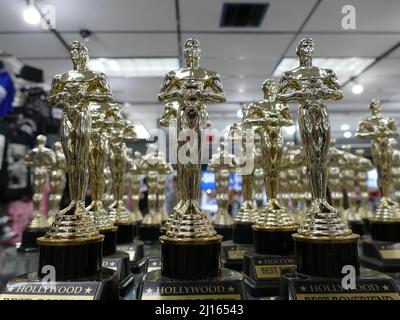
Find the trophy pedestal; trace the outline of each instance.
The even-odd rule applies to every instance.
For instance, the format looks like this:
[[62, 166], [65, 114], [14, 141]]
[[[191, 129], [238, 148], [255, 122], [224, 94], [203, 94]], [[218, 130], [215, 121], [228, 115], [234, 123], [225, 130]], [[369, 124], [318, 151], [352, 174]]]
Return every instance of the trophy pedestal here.
[[362, 236], [366, 234], [366, 231], [364, 223], [362, 220], [357, 221], [357, 220], [353, 221], [348, 221], [349, 226], [353, 233], [358, 234], [361, 236]]
[[113, 270], [106, 268], [100, 268], [94, 275], [71, 281], [57, 281], [53, 283], [43, 282], [40, 276], [36, 273], [31, 273], [20, 276], [9, 282], [0, 294], [0, 300], [119, 300], [119, 294], [117, 273]]
[[358, 253], [358, 246], [357, 244], [359, 236], [355, 234], [347, 237], [337, 238], [317, 238], [301, 236], [296, 233], [293, 235], [295, 246], [295, 253], [297, 264], [297, 271], [302, 274], [306, 274], [312, 276], [321, 277], [340, 278], [344, 276], [341, 272], [343, 266], [348, 265], [354, 266], [358, 275], [360, 265]]
[[165, 225], [164, 223], [160, 228], [160, 231], [161, 235], [165, 235], [165, 234], [167, 230], [166, 226]]
[[129, 254], [125, 252], [118, 251], [113, 254], [102, 258], [102, 264], [103, 268], [108, 268], [116, 271], [119, 285], [119, 291], [121, 296], [125, 296], [130, 288], [134, 285], [134, 277], [131, 271], [130, 263], [129, 258]]
[[171, 238], [167, 236], [160, 236], [161, 245], [162, 265], [162, 275], [174, 279], [183, 279], [187, 280], [196, 279], [204, 279], [217, 276], [220, 269], [220, 260], [222, 236], [218, 235], [211, 238], [201, 239], [191, 239]]
[[145, 275], [143, 279], [139, 284], [138, 291], [138, 300], [211, 300], [244, 300], [245, 298], [242, 281], [242, 275], [235, 271], [225, 269], [221, 269], [216, 275], [205, 280], [179, 280], [166, 277], [161, 274], [161, 270], [154, 270]]
[[129, 258], [130, 266], [132, 272], [134, 273], [138, 273], [142, 272], [143, 269], [145, 264], [144, 251], [144, 244], [142, 241], [138, 240], [134, 240], [134, 241], [130, 243], [118, 244], [117, 246], [117, 250], [128, 254]]
[[245, 223], [235, 222], [233, 225], [233, 234], [232, 238], [233, 242], [237, 243], [238, 244], [252, 244], [253, 242], [252, 223]]
[[400, 221], [392, 222], [385, 222], [370, 220], [370, 232], [372, 239], [379, 241], [396, 242], [400, 242]]
[[363, 218], [362, 221], [363, 219], [365, 234], [370, 234], [370, 222], [368, 218]]
[[153, 242], [157, 241], [158, 242], [161, 235], [161, 230], [160, 232], [161, 225], [159, 224], [144, 224], [142, 223], [139, 227], [139, 239], [143, 241], [149, 241]]
[[224, 241], [228, 240], [232, 240], [233, 234], [233, 229], [232, 225], [220, 225], [214, 224], [214, 228], [218, 234], [222, 235]]
[[113, 229], [107, 230], [99, 230], [100, 234], [104, 235], [103, 246], [103, 256], [108, 256], [114, 254], [116, 251], [117, 229], [116, 227], [114, 231]]
[[384, 272], [400, 272], [400, 243], [378, 241], [371, 239], [366, 239], [362, 241], [362, 250], [363, 254], [361, 257], [361, 264], [372, 269], [377, 270]]
[[294, 272], [285, 272], [281, 277], [281, 299], [284, 300], [400, 300], [400, 292], [394, 280], [382, 273], [371, 270], [361, 270], [361, 273], [355, 278], [356, 289], [346, 289], [342, 286], [343, 274], [337, 278], [322, 278], [309, 276]]
[[63, 240], [53, 240], [42, 237], [38, 239], [40, 252], [39, 263], [39, 276], [44, 276], [45, 274], [40, 273], [43, 267], [49, 265], [55, 268], [57, 281], [63, 281], [88, 277], [99, 272], [101, 268], [102, 254], [102, 244], [103, 236], [100, 236], [89, 239]]
[[44, 235], [48, 230], [48, 228], [27, 228], [23, 231], [21, 245], [19, 246], [17, 250], [23, 252], [34, 252], [39, 250], [39, 247], [36, 240]]
[[135, 225], [132, 223], [124, 223], [118, 224], [120, 223], [114, 223], [114, 225], [118, 227], [117, 234], [117, 244], [128, 243], [132, 242], [134, 238], [135, 232]]
[[265, 228], [254, 225], [253, 228], [254, 242], [254, 246], [255, 252], [259, 254], [276, 255], [288, 255], [294, 253], [294, 242], [292, 236], [292, 234], [296, 232], [296, 228], [287, 229]]
[[145, 269], [144, 273], [146, 274], [152, 271], [156, 270], [160, 270], [161, 268], [161, 258], [159, 257], [148, 257], [146, 260]]
[[249, 245], [239, 244], [233, 242], [231, 239], [227, 241], [222, 242], [221, 260], [224, 268], [235, 270], [241, 272], [243, 268], [243, 260], [245, 252], [253, 246]]
[[247, 290], [252, 297], [256, 297], [279, 296], [280, 290], [280, 277], [283, 270], [295, 268], [296, 263], [294, 255], [269, 255], [259, 254], [249, 249], [244, 255], [243, 269], [244, 281]]

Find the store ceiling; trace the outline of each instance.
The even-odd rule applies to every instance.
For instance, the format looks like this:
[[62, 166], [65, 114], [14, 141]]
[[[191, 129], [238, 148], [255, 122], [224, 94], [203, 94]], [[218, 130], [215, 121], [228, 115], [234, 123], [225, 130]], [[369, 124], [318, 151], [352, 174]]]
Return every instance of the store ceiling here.
[[[356, 8], [356, 30], [345, 30], [341, 28], [341, 8], [350, 1], [332, 0], [267, 0], [263, 1], [255, 0], [101, 0], [36, 0], [39, 7], [50, 4], [56, 8], [56, 29], [66, 41], [81, 40], [79, 29], [87, 29], [94, 32], [87, 44], [91, 57], [178, 57], [180, 47], [186, 38], [195, 37], [200, 40], [202, 49], [202, 66], [218, 71], [222, 78], [227, 98], [226, 105], [211, 105], [209, 111], [215, 128], [221, 129], [238, 120], [236, 113], [241, 103], [261, 99], [261, 83], [273, 74], [274, 69], [283, 57], [295, 57], [295, 46], [302, 37], [311, 35], [316, 45], [316, 57], [361, 57], [376, 58], [400, 42], [400, 2], [396, 0], [354, 0], [350, 2]], [[54, 34], [37, 26], [28, 25], [21, 16], [26, 4], [26, 0], [0, 0], [0, 49], [12, 53], [26, 63], [44, 69], [46, 81], [50, 82], [53, 75], [71, 69], [71, 64], [68, 53]], [[352, 84], [344, 86], [344, 100], [329, 104], [334, 137], [343, 138], [343, 133], [340, 129], [341, 124], [348, 123], [353, 134], [358, 120], [368, 114], [368, 102], [373, 98], [381, 98], [384, 110], [400, 122], [400, 49], [397, 49], [359, 77], [358, 82], [364, 86], [364, 93], [355, 96], [351, 91]], [[130, 118], [145, 125], [146, 129], [155, 128], [163, 107], [157, 103], [157, 95], [163, 77], [110, 78], [116, 100], [131, 103], [124, 108]], [[270, 3], [260, 28], [219, 28], [222, 9], [224, 2]], [[180, 34], [177, 30], [177, 3], [179, 7]], [[292, 105], [293, 116], [296, 117], [296, 106]]]

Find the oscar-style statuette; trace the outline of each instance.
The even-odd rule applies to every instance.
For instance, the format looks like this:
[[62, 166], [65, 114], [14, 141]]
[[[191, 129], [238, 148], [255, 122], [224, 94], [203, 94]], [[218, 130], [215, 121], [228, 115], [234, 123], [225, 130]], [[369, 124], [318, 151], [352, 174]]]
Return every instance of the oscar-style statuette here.
[[[256, 223], [252, 226], [254, 238], [254, 251], [250, 250], [244, 254], [244, 266], [245, 282], [251, 289], [252, 295], [265, 295], [272, 286], [270, 279], [275, 283], [275, 291], [279, 290], [279, 283], [280, 271], [275, 272], [267, 281], [259, 276], [264, 272], [257, 272], [262, 266], [264, 271], [280, 269], [275, 265], [280, 264], [282, 269], [294, 266], [294, 260], [292, 256], [294, 252], [294, 246], [292, 236], [297, 228], [292, 216], [277, 198], [279, 173], [281, 169], [283, 150], [283, 140], [281, 132], [282, 127], [293, 125], [288, 107], [276, 101], [275, 80], [269, 79], [262, 84], [264, 99], [258, 103], [250, 105], [246, 114], [243, 118], [244, 125], [255, 123], [261, 128], [263, 161], [265, 176], [265, 184], [267, 196], [267, 203], [263, 211], [257, 216]], [[264, 283], [265, 290], [260, 290]], [[264, 261], [261, 266], [260, 261]], [[276, 263], [277, 260], [283, 261]]]
[[132, 243], [134, 238], [135, 222], [131, 213], [126, 207], [123, 198], [125, 185], [124, 180], [126, 168], [126, 141], [138, 139], [133, 124], [121, 118], [117, 119], [110, 130], [110, 165], [113, 181], [114, 202], [109, 207], [111, 219], [118, 228], [117, 235], [117, 244]]
[[344, 163], [342, 160], [344, 156], [344, 151], [336, 148], [336, 139], [331, 138], [330, 143], [328, 154], [328, 170], [329, 174], [328, 185], [331, 200], [332, 204], [335, 208], [343, 208], [343, 180], [342, 171]]
[[149, 241], [153, 242], [158, 240], [161, 235], [162, 218], [161, 213], [157, 208], [158, 188], [158, 179], [165, 169], [166, 163], [164, 159], [160, 155], [156, 144], [149, 144], [145, 157], [144, 155], [139, 165], [140, 171], [146, 178], [148, 193], [148, 213], [144, 217], [142, 222], [139, 227], [139, 238], [144, 241]]
[[[177, 147], [177, 183], [181, 193], [179, 201], [168, 221], [166, 233], [160, 237], [162, 266], [160, 270], [155, 270], [147, 273], [140, 285], [140, 299], [169, 299], [177, 299], [183, 295], [188, 299], [218, 299], [219, 296], [230, 299], [240, 299], [241, 295], [239, 282], [240, 276], [220, 268], [220, 254], [222, 237], [216, 233], [209, 218], [199, 207], [202, 149], [201, 139], [202, 135], [201, 130], [209, 125], [206, 103], [224, 103], [225, 98], [220, 78], [216, 72], [199, 67], [200, 53], [200, 42], [195, 39], [188, 39], [184, 46], [184, 55], [186, 63], [183, 68], [169, 72], [165, 77], [158, 100], [163, 103], [176, 102], [178, 106], [176, 113]], [[200, 285], [204, 285], [205, 291], [197, 294], [193, 291]], [[212, 293], [206, 290], [219, 285], [222, 290]], [[188, 293], [178, 292], [183, 285], [189, 288]], [[172, 291], [161, 290], [161, 288], [174, 287]], [[230, 281], [225, 281], [229, 273]]]
[[391, 139], [399, 135], [394, 118], [381, 116], [381, 106], [379, 100], [373, 99], [369, 105], [372, 115], [360, 121], [357, 130], [357, 136], [363, 138], [371, 140], [371, 150], [373, 162], [377, 168], [378, 176], [378, 184], [381, 195], [380, 200], [375, 213], [369, 220], [369, 224], [371, 239], [366, 239], [362, 241], [363, 250], [362, 263], [371, 268], [386, 271], [400, 272], [400, 252], [398, 248], [400, 240], [400, 215], [399, 204], [390, 198], [390, 189], [393, 177], [392, 170], [395, 151], [395, 145]]
[[85, 196], [88, 185], [89, 175], [89, 164], [92, 127], [92, 113], [103, 105], [111, 102], [112, 96], [107, 79], [104, 74], [91, 71], [86, 67], [89, 57], [87, 48], [77, 40], [69, 45], [74, 70], [54, 76], [48, 101], [53, 105], [59, 105], [63, 107], [60, 132], [60, 139], [66, 160], [71, 202], [66, 208], [58, 212], [52, 225], [47, 233], [37, 240], [40, 248], [39, 269], [39, 276], [46, 272], [45, 266], [54, 266], [56, 281], [80, 280], [95, 281], [99, 287], [101, 298], [118, 299], [118, 289], [116, 272], [109, 269], [102, 269], [102, 244], [104, 236], [100, 234], [85, 207]]
[[33, 181], [33, 216], [23, 232], [21, 245], [18, 249], [21, 251], [36, 251], [38, 248], [36, 241], [37, 238], [43, 236], [48, 231], [49, 225], [47, 220], [41, 211], [41, 207], [44, 189], [47, 181], [47, 179], [56, 162], [54, 152], [45, 146], [47, 139], [43, 134], [36, 137], [36, 147], [33, 149], [28, 151], [24, 159], [27, 166], [31, 169]]
[[63, 193], [65, 188], [66, 180], [66, 164], [65, 157], [63, 152], [61, 143], [58, 141], [54, 143], [55, 164], [51, 170], [50, 177], [50, 187], [51, 191], [48, 202], [49, 208], [47, 220], [48, 224], [51, 225], [55, 219], [55, 215], [59, 212]]
[[[312, 38], [305, 38], [298, 44], [296, 52], [300, 62], [299, 67], [285, 73], [281, 76], [277, 100], [284, 102], [297, 102], [299, 106], [299, 124], [302, 143], [306, 158], [307, 169], [312, 196], [311, 205], [307, 212], [304, 220], [294, 235], [297, 270], [285, 272], [281, 277], [281, 299], [363, 299], [373, 293], [367, 292], [362, 288], [372, 286], [379, 288], [372, 294], [380, 299], [398, 297], [397, 288], [393, 280], [377, 272], [367, 271], [360, 272], [360, 265], [358, 253], [358, 243], [359, 235], [353, 234], [347, 223], [343, 218], [341, 210], [329, 204], [327, 197], [328, 167], [330, 136], [330, 126], [326, 103], [327, 100], [337, 100], [342, 98], [342, 91], [333, 71], [314, 66], [312, 62], [314, 50], [314, 44]], [[357, 288], [350, 292], [342, 288], [343, 268], [351, 269], [356, 278]], [[329, 293], [324, 287], [330, 287]]]
[[218, 209], [213, 219], [214, 229], [223, 236], [224, 241], [232, 239], [232, 233], [233, 219], [228, 211], [229, 189], [231, 173], [235, 173], [234, 156], [226, 150], [226, 144], [221, 143], [216, 153], [212, 157], [208, 165], [208, 171], [215, 173], [216, 193], [216, 197]]

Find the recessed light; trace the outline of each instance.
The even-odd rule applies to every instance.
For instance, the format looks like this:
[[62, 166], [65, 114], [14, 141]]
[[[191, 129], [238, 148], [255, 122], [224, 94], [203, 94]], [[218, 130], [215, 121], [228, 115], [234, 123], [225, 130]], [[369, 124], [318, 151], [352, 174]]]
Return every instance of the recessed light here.
[[39, 24], [41, 20], [41, 16], [39, 12], [35, 6], [33, 1], [29, 1], [28, 7], [23, 11], [23, 17], [26, 23], [27, 22], [29, 24], [35, 25]]
[[246, 91], [242, 88], [239, 88], [238, 91], [239, 93], [243, 93]]
[[350, 126], [347, 124], [342, 124], [340, 127], [340, 128], [342, 131], [346, 131], [350, 129]]
[[343, 132], [345, 133], [343, 134], [345, 138], [351, 138], [352, 137], [352, 133], [349, 131], [345, 131], [347, 132]]
[[363, 86], [359, 84], [355, 84], [354, 86], [353, 84], [352, 90], [353, 94], [356, 94], [357, 95], [362, 93], [363, 91]]

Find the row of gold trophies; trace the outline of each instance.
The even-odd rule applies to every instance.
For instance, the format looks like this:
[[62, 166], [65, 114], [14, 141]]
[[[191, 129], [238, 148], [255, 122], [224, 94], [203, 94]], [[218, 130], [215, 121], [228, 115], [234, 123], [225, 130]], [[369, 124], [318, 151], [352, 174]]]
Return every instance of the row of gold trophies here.
[[[371, 139], [373, 160], [378, 169], [378, 183], [382, 196], [374, 216], [366, 213], [366, 174], [372, 164], [360, 154], [352, 154], [349, 147], [336, 149], [331, 135], [326, 101], [342, 99], [342, 91], [334, 71], [313, 65], [314, 41], [305, 37], [297, 46], [296, 53], [299, 59], [299, 66], [282, 74], [277, 90], [272, 79], [263, 84], [264, 100], [244, 106], [242, 120], [230, 127], [226, 142], [211, 160], [210, 167], [216, 174], [220, 209], [226, 208], [229, 173], [234, 167], [243, 177], [243, 203], [233, 222], [225, 210], [219, 210], [213, 224], [199, 206], [201, 171], [201, 130], [210, 125], [206, 103], [225, 103], [223, 87], [218, 73], [200, 67], [200, 42], [189, 38], [184, 45], [185, 66], [166, 74], [158, 98], [166, 107], [160, 124], [175, 126], [177, 136], [187, 137], [176, 141], [178, 201], [165, 224], [164, 234], [159, 237], [161, 244], [161, 269], [146, 272], [139, 285], [139, 299], [196, 298], [208, 290], [221, 298], [243, 298], [242, 275], [221, 267], [221, 254], [224, 250], [223, 237], [218, 231], [231, 223], [233, 231], [233, 243], [255, 243], [244, 252], [243, 276], [246, 284], [255, 288], [268, 287], [266, 275], [274, 274], [274, 287], [283, 288], [278, 284], [282, 267], [295, 266], [294, 275], [285, 274], [287, 286], [300, 287], [299, 282], [311, 278], [321, 283], [329, 279], [340, 282], [343, 266], [351, 266], [361, 281], [385, 281], [385, 287], [395, 288], [386, 277], [376, 274], [364, 278], [360, 268], [358, 248], [359, 235], [352, 232], [352, 222], [368, 217], [372, 240], [364, 240], [363, 245], [375, 247], [390, 243], [400, 242], [400, 206], [389, 197], [394, 155], [394, 139], [399, 134], [393, 119], [381, 116], [379, 102], [375, 100], [370, 105], [372, 115], [360, 122], [357, 132], [359, 137]], [[48, 102], [63, 107], [60, 132], [61, 143], [65, 156], [71, 202], [67, 207], [58, 212], [46, 233], [37, 239], [40, 251], [38, 278], [44, 274], [43, 267], [51, 265], [56, 269], [56, 281], [93, 281], [102, 283], [103, 299], [119, 296], [113, 288], [117, 277], [111, 270], [102, 268], [102, 259], [116, 254], [116, 243], [134, 243], [135, 217], [127, 210], [124, 200], [124, 185], [133, 183], [124, 181], [127, 163], [125, 141], [136, 139], [134, 126], [122, 118], [119, 104], [114, 103], [106, 75], [87, 69], [88, 51], [80, 42], [71, 42], [70, 49], [74, 70], [54, 77]], [[149, 191], [149, 219], [157, 224], [166, 217], [157, 210], [157, 193], [163, 200], [163, 177], [172, 170], [165, 161], [151, 161], [162, 156], [154, 147], [139, 162], [139, 173], [146, 172]], [[298, 118], [302, 147], [296, 150], [292, 144], [284, 145], [281, 128], [293, 125], [287, 103], [298, 103]], [[108, 157], [113, 182], [114, 198], [111, 205], [104, 207], [104, 188], [110, 178], [104, 174]], [[347, 222], [342, 214], [340, 189], [344, 189], [351, 206], [346, 213]], [[355, 202], [354, 185], [357, 178], [363, 198], [362, 206]], [[288, 200], [293, 204], [301, 201], [300, 213], [292, 214], [288, 208]], [[92, 204], [85, 208], [85, 195], [90, 179]], [[264, 187], [267, 195], [267, 204], [257, 210], [254, 200], [260, 205]], [[232, 142], [233, 148], [242, 147], [239, 156], [228, 151], [228, 141]], [[197, 161], [182, 161], [181, 151], [194, 156]], [[195, 133], [195, 142], [189, 139]], [[153, 163], [162, 163], [161, 169]]]

